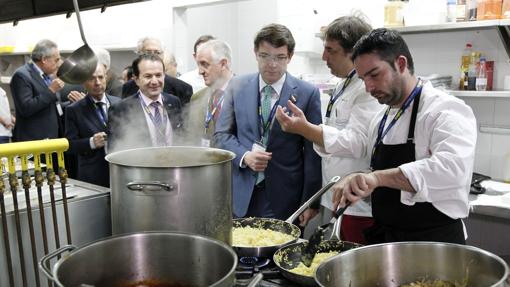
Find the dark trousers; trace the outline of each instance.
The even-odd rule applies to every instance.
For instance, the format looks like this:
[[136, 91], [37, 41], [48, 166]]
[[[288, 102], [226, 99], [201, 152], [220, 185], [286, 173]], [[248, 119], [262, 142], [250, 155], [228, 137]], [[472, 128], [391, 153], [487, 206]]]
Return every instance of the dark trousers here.
[[247, 213], [245, 217], [255, 217], [270, 218], [274, 218], [275, 214], [271, 207], [265, 187], [265, 181], [262, 181], [254, 187]]
[[10, 141], [10, 137], [6, 136], [0, 136], [0, 144], [5, 143], [9, 143]]

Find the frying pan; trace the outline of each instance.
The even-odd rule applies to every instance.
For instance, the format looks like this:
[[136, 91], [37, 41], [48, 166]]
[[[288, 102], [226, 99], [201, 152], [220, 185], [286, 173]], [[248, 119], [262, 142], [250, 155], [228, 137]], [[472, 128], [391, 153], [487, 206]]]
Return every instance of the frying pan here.
[[62, 64], [58, 69], [57, 76], [58, 77], [65, 82], [71, 84], [81, 84], [91, 77], [95, 70], [96, 69], [98, 60], [93, 51], [88, 45], [84, 34], [80, 16], [78, 3], [77, 0], [73, 0], [74, 7], [80, 31], [81, 37], [84, 43], [85, 44], [73, 52]]
[[306, 209], [323, 194], [333, 186], [337, 182], [340, 180], [340, 176], [335, 176], [323, 187], [297, 210], [285, 221], [277, 219], [267, 218], [258, 218], [254, 217], [234, 219], [233, 222], [233, 228], [246, 227], [261, 228], [281, 232], [292, 236], [292, 239], [282, 244], [269, 246], [257, 247], [232, 246], [240, 258], [241, 257], [263, 257], [270, 258], [274, 253], [277, 250], [283, 246], [296, 242], [301, 235], [301, 231], [298, 226], [291, 223]]

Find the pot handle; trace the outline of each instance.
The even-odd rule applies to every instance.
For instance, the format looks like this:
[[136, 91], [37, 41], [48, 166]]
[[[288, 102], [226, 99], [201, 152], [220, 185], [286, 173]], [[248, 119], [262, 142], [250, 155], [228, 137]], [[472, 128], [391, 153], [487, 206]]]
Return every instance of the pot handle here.
[[60, 255], [61, 254], [66, 251], [71, 251], [77, 248], [75, 247], [77, 246], [70, 245], [66, 245], [43, 256], [40, 260], [39, 263], [39, 268], [44, 274], [47, 278], [56, 283], [55, 279], [52, 274], [52, 270], [49, 270], [51, 269], [46, 266], [49, 266], [49, 261], [53, 258]]
[[296, 220], [300, 214], [306, 210], [312, 203], [318, 199], [336, 183], [342, 178], [339, 176], [334, 176], [334, 177], [330, 179], [331, 180], [307, 201], [285, 221], [292, 224], [294, 220]]
[[256, 273], [258, 274], [254, 276], [251, 280], [247, 286], [248, 287], [253, 287], [258, 286], [260, 282], [263, 278], [263, 273], [259, 272], [261, 273]]
[[147, 182], [143, 181], [133, 181], [135, 182], [131, 182], [127, 183], [126, 187], [130, 190], [134, 191], [138, 191], [146, 193], [148, 192], [167, 191], [169, 192], [174, 190], [176, 188], [175, 185], [164, 183], [157, 181], [151, 181]]

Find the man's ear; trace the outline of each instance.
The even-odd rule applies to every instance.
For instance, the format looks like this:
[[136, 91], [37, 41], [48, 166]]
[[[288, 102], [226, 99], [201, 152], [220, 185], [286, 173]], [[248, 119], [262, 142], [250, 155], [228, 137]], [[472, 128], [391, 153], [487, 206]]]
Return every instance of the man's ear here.
[[399, 55], [395, 61], [395, 64], [398, 72], [403, 73], [407, 67], [407, 58], [405, 56], [401, 55], [400, 56]]

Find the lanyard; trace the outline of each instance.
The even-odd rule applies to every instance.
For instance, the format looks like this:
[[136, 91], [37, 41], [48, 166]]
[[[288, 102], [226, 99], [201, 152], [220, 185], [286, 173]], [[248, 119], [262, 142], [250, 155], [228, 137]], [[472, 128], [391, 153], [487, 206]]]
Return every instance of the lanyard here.
[[221, 107], [224, 97], [225, 93], [223, 93], [221, 97], [218, 100], [215, 106], [212, 96], [210, 100], [212, 104], [208, 105], [207, 113], [205, 117], [205, 130], [207, 131], [210, 122], [214, 116], [216, 112], [217, 112], [219, 107]]
[[332, 109], [334, 104], [343, 93], [347, 87], [350, 83], [353, 77], [356, 73], [356, 71], [354, 70], [352, 71], [351, 71], [345, 80], [341, 89], [341, 90], [330, 98], [326, 111], [326, 115], [324, 115], [328, 118], [330, 117]]
[[385, 136], [388, 132], [395, 124], [409, 106], [413, 101], [415, 97], [421, 93], [423, 87], [423, 83], [421, 79], [419, 79], [417, 84], [413, 90], [410, 95], [405, 101], [401, 108], [397, 112], [395, 116], [389, 124], [385, 130], [384, 127], [391, 107], [388, 107], [379, 125], [378, 130], [378, 134], [377, 139], [373, 147], [372, 152], [372, 161], [377, 147], [382, 141]]
[[262, 113], [261, 93], [259, 93], [258, 102], [258, 109], [260, 125], [259, 126], [260, 132], [262, 137], [267, 133], [269, 132], [271, 124], [275, 115], [277, 108], [279, 104], [280, 98], [278, 98], [278, 99], [274, 105], [273, 105], [268, 118], [267, 121], [264, 121]]
[[165, 135], [167, 120], [166, 114], [164, 111], [161, 115], [162, 119], [162, 123], [159, 128], [148, 106], [146, 106], [140, 95], [139, 98], [141, 103], [144, 110], [149, 116], [155, 128], [160, 134]]

